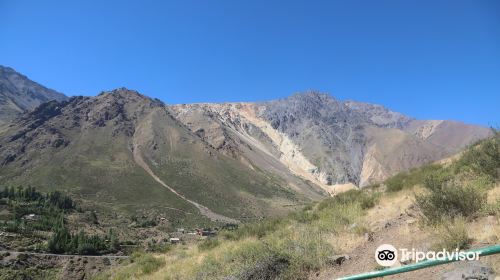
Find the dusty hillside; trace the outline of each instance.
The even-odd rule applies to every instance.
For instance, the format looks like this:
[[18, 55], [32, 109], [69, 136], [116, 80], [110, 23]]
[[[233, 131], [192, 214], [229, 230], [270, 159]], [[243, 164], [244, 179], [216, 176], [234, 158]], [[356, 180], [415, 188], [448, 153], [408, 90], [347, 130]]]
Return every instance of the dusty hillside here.
[[68, 99], [65, 95], [40, 85], [30, 80], [25, 76], [16, 72], [13, 68], [5, 67], [0, 65], [0, 125], [9, 121], [26, 111], [34, 108], [42, 103], [52, 100], [62, 101]]

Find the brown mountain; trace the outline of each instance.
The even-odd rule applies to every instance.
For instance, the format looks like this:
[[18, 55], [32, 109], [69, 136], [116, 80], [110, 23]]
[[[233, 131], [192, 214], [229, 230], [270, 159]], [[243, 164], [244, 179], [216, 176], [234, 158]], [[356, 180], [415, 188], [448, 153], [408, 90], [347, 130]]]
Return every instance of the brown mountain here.
[[[23, 114], [12, 122], [0, 135], [0, 185], [32, 185], [45, 190], [59, 189], [69, 191], [82, 200], [108, 205], [118, 211], [132, 212], [152, 209], [174, 220], [194, 220], [207, 219], [215, 221], [235, 222], [250, 218], [273, 215], [284, 212], [289, 206], [320, 198], [323, 194], [316, 186], [308, 184], [298, 177], [288, 178], [278, 173], [255, 166], [250, 167], [249, 163], [221, 154], [172, 116], [168, 108], [160, 101], [151, 99], [136, 92], [122, 88], [101, 94], [95, 97], [75, 97], [63, 102], [51, 101]], [[288, 180], [296, 185], [287, 184]]]

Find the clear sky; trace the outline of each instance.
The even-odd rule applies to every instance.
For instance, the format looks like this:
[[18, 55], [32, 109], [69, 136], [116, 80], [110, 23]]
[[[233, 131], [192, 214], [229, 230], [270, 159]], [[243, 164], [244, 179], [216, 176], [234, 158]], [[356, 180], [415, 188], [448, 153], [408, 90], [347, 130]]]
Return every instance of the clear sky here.
[[381, 104], [392, 109], [420, 119], [452, 119], [484, 125], [500, 126], [500, 1], [468, 0], [428, 0], [410, 1], [402, 0], [288, 1], [254, 0], [104, 1], [45, 1], [0, 0], [0, 64], [11, 67], [44, 85], [70, 95], [95, 95], [101, 91], [124, 86], [169, 103], [240, 101], [258, 101], [278, 98], [309, 89], [327, 92], [340, 99], [348, 99]]

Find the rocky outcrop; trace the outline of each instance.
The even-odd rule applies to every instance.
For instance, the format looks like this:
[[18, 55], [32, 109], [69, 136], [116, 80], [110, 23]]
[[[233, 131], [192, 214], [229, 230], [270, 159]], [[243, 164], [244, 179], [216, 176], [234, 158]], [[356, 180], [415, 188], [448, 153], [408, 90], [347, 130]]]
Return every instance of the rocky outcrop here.
[[170, 107], [175, 117], [188, 127], [202, 139], [217, 149], [233, 156], [258, 165], [255, 160], [249, 159], [249, 153], [242, 152], [245, 146], [274, 158], [287, 168], [290, 173], [315, 184], [330, 193], [334, 193], [348, 184], [363, 186], [378, 182], [398, 172], [440, 159], [457, 152], [470, 143], [489, 136], [491, 132], [486, 128], [448, 121], [420, 121], [377, 105], [351, 101], [340, 101], [327, 94], [315, 92], [307, 92], [302, 94], [296, 94], [284, 99], [261, 103], [235, 103], [176, 105]]

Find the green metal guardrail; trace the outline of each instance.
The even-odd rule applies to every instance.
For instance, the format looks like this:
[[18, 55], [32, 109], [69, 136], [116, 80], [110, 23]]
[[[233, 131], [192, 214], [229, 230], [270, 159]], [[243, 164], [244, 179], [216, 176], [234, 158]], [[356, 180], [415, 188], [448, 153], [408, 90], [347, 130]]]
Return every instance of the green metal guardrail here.
[[[457, 261], [456, 259], [447, 259], [443, 260], [429, 260], [416, 263], [395, 268], [391, 268], [379, 271], [376, 271], [365, 273], [340, 278], [337, 280], [354, 280], [369, 279], [408, 272], [425, 268], [435, 266], [452, 262]], [[479, 257], [488, 255], [499, 254], [500, 252], [500, 244], [492, 246], [468, 251], [466, 252], [470, 252], [479, 253]]]

